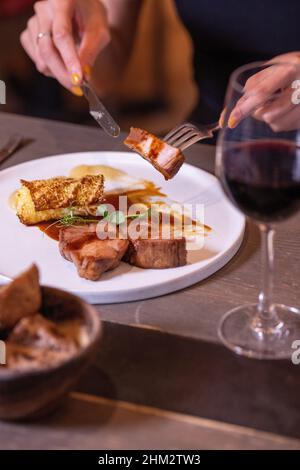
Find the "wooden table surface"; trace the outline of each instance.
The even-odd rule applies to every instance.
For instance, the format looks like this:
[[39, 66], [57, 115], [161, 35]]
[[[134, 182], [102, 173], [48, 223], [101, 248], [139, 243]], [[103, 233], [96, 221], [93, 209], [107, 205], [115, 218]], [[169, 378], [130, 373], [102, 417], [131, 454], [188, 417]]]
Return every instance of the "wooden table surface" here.
[[[258, 294], [260, 262], [260, 240], [258, 230], [253, 223], [248, 223], [243, 244], [238, 253], [223, 269], [206, 280], [182, 291], [154, 299], [120, 304], [97, 306], [104, 323], [104, 336], [96, 362], [87, 372], [62, 408], [51, 416], [37, 422], [22, 424], [0, 424], [0, 449], [58, 448], [71, 449], [200, 448], [204, 449], [225, 448], [300, 448], [300, 368], [289, 361], [259, 361], [237, 357], [220, 345], [217, 335], [217, 325], [222, 315], [229, 309], [244, 303], [255, 301]], [[125, 150], [121, 139], [112, 140], [96, 128], [28, 118], [0, 113], [0, 147], [7, 137], [17, 131], [34, 141], [17, 152], [6, 162], [2, 164], [1, 169], [26, 161], [60, 153], [94, 150]], [[275, 298], [276, 302], [300, 306], [300, 278], [300, 217], [298, 215], [278, 226], [276, 238], [276, 265]], [[206, 145], [197, 145], [186, 152], [187, 161], [212, 173], [214, 169], [214, 148]]]

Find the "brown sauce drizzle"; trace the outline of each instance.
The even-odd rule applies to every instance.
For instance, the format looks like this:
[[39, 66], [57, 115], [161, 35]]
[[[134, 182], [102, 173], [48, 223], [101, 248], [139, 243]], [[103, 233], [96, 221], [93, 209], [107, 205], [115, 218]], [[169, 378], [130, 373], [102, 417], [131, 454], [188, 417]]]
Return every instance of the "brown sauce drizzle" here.
[[[152, 198], [165, 198], [166, 196], [153, 182], [144, 180], [140, 182], [145, 187], [141, 188], [124, 189], [119, 191], [105, 193], [103, 201], [99, 204], [109, 204], [113, 206], [115, 210], [120, 210], [120, 196], [127, 196], [127, 212], [133, 204], [142, 204], [150, 208], [152, 203], [159, 204], [163, 204], [164, 201], [156, 199], [154, 202]], [[35, 226], [50, 238], [56, 241], [59, 241], [59, 233], [62, 226], [58, 221], [49, 221], [36, 224]], [[201, 226], [206, 233], [211, 231], [210, 227], [206, 225], [202, 225], [198, 222], [194, 220], [190, 220], [191, 225], [195, 230]], [[86, 242], [87, 238], [92, 239], [96, 238], [96, 230], [95, 232], [87, 233], [80, 239], [79, 236], [78, 244], [82, 243], [82, 238]], [[171, 227], [175, 227], [176, 223], [175, 217], [172, 213], [170, 216], [170, 223]], [[90, 216], [87, 218], [97, 221], [102, 219], [102, 217]], [[161, 231], [161, 216], [158, 223]], [[80, 246], [75, 246], [72, 248], [80, 248]], [[149, 225], [149, 231], [152, 229]]]
[[[111, 192], [105, 195], [103, 201], [101, 201], [101, 204], [109, 204], [113, 206], [115, 210], [119, 210], [119, 200], [120, 196], [127, 196], [127, 211], [131, 205], [141, 203], [145, 204], [150, 206], [150, 202], [152, 197], [166, 197], [155, 184], [149, 181], [143, 181], [144, 188], [140, 189], [135, 189], [123, 190], [116, 192]], [[59, 232], [62, 226], [59, 222], [55, 223], [55, 221], [49, 221], [45, 222], [42, 222], [34, 225], [37, 227], [50, 238], [56, 241], [59, 241]], [[88, 216], [89, 220], [91, 218], [101, 221], [101, 217], [92, 216]]]
[[60, 224], [55, 224], [55, 221], [48, 221], [46, 222], [41, 222], [34, 225], [36, 227], [50, 238], [56, 241], [59, 241], [59, 233], [61, 226], [58, 225]]

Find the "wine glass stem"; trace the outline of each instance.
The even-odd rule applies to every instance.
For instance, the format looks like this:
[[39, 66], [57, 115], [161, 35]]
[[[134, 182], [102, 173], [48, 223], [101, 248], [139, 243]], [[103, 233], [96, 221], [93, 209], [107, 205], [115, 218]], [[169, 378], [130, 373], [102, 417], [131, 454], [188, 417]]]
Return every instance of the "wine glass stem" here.
[[279, 324], [279, 320], [276, 313], [273, 302], [273, 289], [274, 267], [274, 230], [269, 224], [259, 224], [262, 240], [262, 289], [259, 295], [257, 314], [253, 320], [252, 326], [256, 331], [258, 330], [267, 333], [271, 333], [272, 328], [278, 328]]

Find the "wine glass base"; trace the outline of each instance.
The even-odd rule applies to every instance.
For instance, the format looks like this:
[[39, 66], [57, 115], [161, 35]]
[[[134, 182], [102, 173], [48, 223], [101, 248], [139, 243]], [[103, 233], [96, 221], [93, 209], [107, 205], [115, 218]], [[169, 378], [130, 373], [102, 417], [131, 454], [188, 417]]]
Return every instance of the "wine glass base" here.
[[250, 304], [238, 307], [226, 313], [221, 320], [218, 332], [220, 338], [224, 345], [236, 353], [248, 357], [262, 359], [292, 359], [292, 355], [295, 350], [291, 347], [296, 340], [300, 341], [300, 310], [296, 308], [278, 304], [274, 305], [278, 320], [274, 324], [263, 327], [260, 325], [255, 324], [255, 320], [258, 306], [257, 304]]

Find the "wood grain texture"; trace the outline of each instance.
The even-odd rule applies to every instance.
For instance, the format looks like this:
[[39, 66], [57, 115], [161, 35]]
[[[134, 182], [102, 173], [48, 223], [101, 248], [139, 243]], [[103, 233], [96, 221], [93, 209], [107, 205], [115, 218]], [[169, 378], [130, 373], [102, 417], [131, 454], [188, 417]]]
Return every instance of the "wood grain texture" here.
[[[154, 299], [114, 305], [102, 305], [100, 309], [103, 320], [127, 324], [149, 327], [180, 335], [218, 342], [217, 325], [222, 315], [229, 309], [244, 303], [256, 301], [259, 289], [260, 273], [260, 238], [258, 229], [253, 223], [248, 222], [244, 241], [237, 255], [221, 270], [209, 278], [185, 290]], [[65, 152], [96, 150], [127, 150], [122, 143], [123, 136], [116, 140], [108, 137], [97, 128], [87, 127], [4, 114], [0, 114], [0, 143], [16, 130], [29, 138], [34, 138], [35, 142], [18, 152], [1, 166], [3, 168], [32, 159]], [[283, 223], [278, 225], [276, 237], [276, 262], [275, 301], [300, 307], [300, 214]], [[210, 172], [214, 172], [214, 147], [205, 145], [195, 145], [186, 152], [187, 161]]]
[[64, 407], [51, 416], [30, 424], [0, 423], [0, 449], [11, 450], [45, 449], [45, 442], [49, 450], [94, 450], [135, 449], [139, 450], [150, 449], [272, 449], [286, 449], [295, 450], [300, 449], [300, 441], [286, 438], [272, 434], [258, 432], [242, 427], [229, 425], [199, 418], [142, 406], [133, 405], [129, 403], [99, 398], [83, 394], [73, 393]]
[[147, 329], [140, 329], [105, 322], [104, 327], [103, 341], [95, 362], [82, 378], [76, 390], [84, 393], [132, 402], [138, 404], [215, 420], [300, 439], [299, 415], [300, 411], [300, 381], [299, 366], [295, 366], [289, 361], [266, 361], [251, 360], [235, 355], [218, 344]]
[[[71, 400], [61, 413], [29, 426], [0, 424], [0, 445], [6, 448], [89, 448], [111, 447], [132, 448], [141, 447], [158, 448], [157, 434], [161, 436], [161, 447], [245, 448], [288, 448], [299, 443], [284, 438], [264, 439], [261, 430], [299, 438], [298, 426], [300, 386], [297, 367], [287, 362], [269, 363], [237, 358], [218, 344], [217, 325], [224, 312], [242, 303], [256, 301], [259, 287], [260, 254], [259, 249], [260, 240], [258, 228], [249, 222], [241, 249], [231, 262], [213, 276], [185, 290], [154, 299], [122, 304], [97, 306], [107, 331], [106, 346], [99, 354], [96, 369], [91, 369], [79, 389], [84, 392], [133, 402], [220, 421], [256, 428], [254, 440], [238, 428], [235, 436], [199, 428], [187, 428], [180, 423], [159, 420], [119, 409], [119, 405], [106, 403], [96, 406], [81, 400]], [[3, 168], [32, 159], [67, 152], [95, 150], [125, 150], [121, 140], [112, 140], [97, 129], [4, 114], [0, 114], [0, 143], [15, 131], [35, 140], [32, 144], [21, 150], [0, 167]], [[275, 301], [300, 306], [299, 274], [300, 244], [300, 216], [297, 216], [278, 226], [276, 241], [276, 270]], [[197, 144], [186, 152], [187, 161], [210, 172], [214, 170], [214, 147]], [[196, 437], [187, 442], [186, 434]]]

